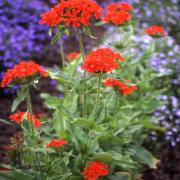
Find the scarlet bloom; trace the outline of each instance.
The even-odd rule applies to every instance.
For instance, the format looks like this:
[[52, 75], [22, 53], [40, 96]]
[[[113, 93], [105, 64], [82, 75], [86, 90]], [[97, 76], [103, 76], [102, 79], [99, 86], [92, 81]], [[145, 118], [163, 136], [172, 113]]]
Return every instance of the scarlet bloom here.
[[49, 74], [44, 70], [44, 68], [43, 67], [37, 64], [33, 61], [27, 61], [29, 62], [23, 61], [16, 65], [14, 65], [12, 69], [8, 69], [3, 78], [1, 83], [1, 87], [4, 87], [10, 84], [15, 81], [21, 80], [23, 78], [30, 77], [38, 75], [45, 77]]
[[107, 6], [107, 10], [112, 11], [133, 11], [133, 7], [129, 4], [125, 2], [121, 2], [117, 4], [115, 3], [111, 3]]
[[79, 54], [80, 53], [74, 52], [72, 52], [68, 54], [67, 57], [69, 60], [73, 60], [77, 58]]
[[[20, 112], [20, 111], [14, 114], [11, 114], [8, 118], [12, 121], [13, 121], [19, 124], [21, 123], [25, 114], [28, 116], [26, 117], [29, 122], [31, 120], [30, 117], [30, 113], [28, 112]], [[35, 128], [40, 128], [38, 127], [42, 124], [41, 123], [37, 117], [37, 116], [33, 114], [32, 116], [32, 121]]]
[[110, 78], [109, 78], [105, 80], [104, 83], [105, 86], [113, 87], [117, 90], [121, 92], [120, 93], [123, 95], [127, 95], [130, 94], [136, 90], [137, 90], [137, 86], [135, 85], [131, 85], [129, 81], [126, 82], [128, 83], [125, 83], [116, 79]]
[[53, 27], [58, 25], [61, 24], [68, 26], [78, 27], [83, 26], [88, 26], [90, 23], [91, 18], [93, 18], [100, 19], [100, 18], [102, 14], [102, 8], [93, 0], [70, 0], [66, 1], [64, 0], [60, 0], [62, 1], [55, 6], [49, 11], [42, 14], [41, 15], [41, 19], [40, 24], [45, 24]]
[[96, 180], [100, 177], [107, 175], [109, 173], [108, 166], [107, 164], [103, 164], [102, 162], [101, 162], [94, 161], [90, 162], [88, 166], [84, 169], [83, 173], [82, 173], [85, 179], [90, 180]]
[[130, 11], [134, 10], [133, 9], [133, 8], [130, 4], [123, 2], [122, 2], [118, 4], [114, 3], [110, 3], [107, 7], [106, 10], [106, 14], [104, 20], [107, 23], [111, 23], [115, 25], [122, 25], [131, 20], [132, 19], [132, 15], [130, 14]]
[[40, 15], [41, 19], [40, 24], [45, 24], [51, 27], [54, 27], [61, 23], [61, 19], [62, 20], [59, 14], [59, 12], [57, 6], [54, 6], [56, 7], [50, 9], [49, 11], [42, 14], [41, 13], [41, 17]]
[[68, 141], [60, 139], [52, 139], [46, 146], [46, 148], [53, 147], [57, 147], [55, 148], [60, 147], [64, 145], [69, 143], [68, 142]]
[[85, 58], [84, 63], [80, 68], [90, 73], [97, 73], [101, 72], [105, 73], [110, 72], [114, 69], [118, 68], [119, 67], [118, 60], [123, 61], [124, 59], [124, 58], [120, 53], [116, 53], [112, 50], [108, 48], [100, 48], [96, 50], [95, 50], [88, 54]]
[[167, 35], [167, 34], [165, 30], [162, 26], [152, 25], [154, 26], [151, 26], [145, 29], [145, 32], [149, 35], [155, 37], [163, 37]]

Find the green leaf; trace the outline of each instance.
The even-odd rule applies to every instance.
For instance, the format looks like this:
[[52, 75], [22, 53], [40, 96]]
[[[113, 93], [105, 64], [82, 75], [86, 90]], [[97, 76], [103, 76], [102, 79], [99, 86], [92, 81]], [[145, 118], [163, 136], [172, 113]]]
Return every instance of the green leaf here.
[[152, 56], [155, 50], [155, 45], [154, 44], [150, 44], [147, 49], [143, 55], [139, 60], [139, 62], [143, 61], [141, 62], [149, 60]]
[[52, 39], [50, 43], [52, 45], [53, 45], [61, 38], [61, 34], [58, 32]]
[[109, 162], [113, 161], [113, 158], [111, 154], [107, 152], [101, 152], [97, 154], [92, 158], [92, 160], [103, 161], [108, 161]]
[[90, 153], [95, 153], [95, 151], [99, 149], [99, 144], [97, 138], [96, 138], [92, 140], [91, 139], [89, 150]]
[[113, 180], [131, 180], [131, 174], [128, 172], [117, 172], [117, 173], [109, 179]]
[[61, 180], [69, 180], [69, 179], [72, 174], [73, 173], [68, 172], [64, 174], [63, 174], [61, 178]]
[[97, 39], [97, 38], [93, 36], [89, 27], [83, 27], [83, 31], [85, 34], [93, 39]]
[[70, 132], [72, 139], [72, 140], [75, 144], [76, 148], [82, 152], [86, 151], [86, 147], [87, 143], [88, 140], [87, 135], [83, 130], [83, 129], [74, 124], [70, 123], [68, 124], [68, 128]]
[[17, 97], [13, 102], [11, 110], [11, 112], [14, 112], [19, 105], [20, 103], [24, 101], [27, 95], [27, 91], [26, 90], [28, 89], [25, 88], [23, 88], [17, 91]]
[[71, 60], [69, 64], [66, 68], [65, 66], [65, 71], [69, 73], [70, 74], [72, 75], [70, 76], [75, 76], [76, 74], [78, 64], [82, 61], [82, 56], [83, 55], [79, 54], [76, 59], [75, 58], [72, 62]]
[[23, 119], [21, 123], [21, 126], [24, 131], [24, 132], [29, 134], [29, 133], [31, 130], [31, 122], [27, 120], [27, 115], [26, 113], [23, 117]]
[[11, 171], [7, 171], [9, 172], [0, 172], [0, 180], [37, 180], [37, 179], [28, 174], [17, 172]]
[[134, 157], [136, 157], [138, 161], [142, 163], [142, 164], [146, 164], [147, 165], [151, 168], [156, 169], [157, 167], [157, 163], [158, 165], [159, 160], [154, 157], [150, 152], [142, 147], [138, 146], [132, 146], [130, 150], [130, 151]]
[[128, 134], [132, 134], [142, 129], [143, 127], [143, 125], [141, 124], [136, 124], [132, 125], [127, 128], [127, 132]]
[[103, 21], [99, 21], [93, 25], [97, 26], [101, 26], [105, 24], [107, 24]]
[[52, 69], [48, 69], [49, 76], [53, 79], [55, 79], [63, 83], [70, 84], [68, 85], [75, 86], [76, 81], [75, 77], [74, 79], [71, 75], [68, 75], [70, 74], [63, 71], [59, 70], [59, 68], [50, 68]]
[[95, 126], [95, 122], [91, 120], [88, 120], [83, 118], [79, 118], [77, 119], [76, 119], [72, 122], [75, 124], [81, 127], [83, 127], [89, 129], [93, 129]]
[[52, 119], [53, 126], [56, 131], [56, 132], [58, 135], [59, 136], [62, 138], [67, 139], [69, 134], [69, 133], [66, 120], [61, 111], [60, 108], [58, 108], [53, 115], [53, 121]]
[[52, 109], [56, 109], [61, 103], [62, 105], [62, 100], [54, 96], [50, 95], [47, 93], [41, 93], [41, 97], [45, 100], [45, 104], [48, 108]]
[[142, 122], [145, 128], [154, 130], [162, 132], [166, 132], [166, 129], [160, 126], [155, 124], [151, 121], [147, 119], [143, 121]]
[[0, 119], [0, 122], [5, 123], [3, 124], [11, 125], [11, 122], [7, 121], [9, 120]]
[[64, 33], [68, 36], [70, 36], [70, 32], [69, 29], [65, 28], [64, 31]]
[[68, 172], [68, 168], [65, 164], [62, 157], [60, 158], [56, 158], [52, 163], [53, 170], [56, 171], [56, 169], [59, 169], [59, 172], [61, 172], [61, 174], [64, 174]]

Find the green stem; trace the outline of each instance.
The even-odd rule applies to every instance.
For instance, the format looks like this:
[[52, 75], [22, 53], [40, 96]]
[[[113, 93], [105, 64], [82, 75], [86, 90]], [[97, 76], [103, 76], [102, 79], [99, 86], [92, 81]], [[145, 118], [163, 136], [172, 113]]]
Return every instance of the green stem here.
[[[83, 43], [82, 36], [80, 31], [81, 30], [77, 28], [78, 41], [81, 54], [82, 54], [83, 60], [84, 62], [85, 58], [85, 53]], [[86, 118], [87, 108], [87, 89], [86, 82], [84, 82], [84, 89], [83, 104], [83, 117]], [[84, 70], [83, 78], [85, 81], [86, 77], [86, 73]]]
[[[62, 34], [59, 32], [60, 33], [60, 54], [61, 54], [61, 67], [62, 69], [64, 68], [64, 62], [65, 62], [64, 48], [63, 48]], [[60, 30], [59, 30], [60, 31]]]
[[101, 74], [99, 74], [98, 77], [98, 85], [96, 98], [95, 105], [93, 111], [93, 115], [92, 116], [94, 121], [94, 119], [95, 113], [98, 105], [99, 103], [99, 99], [101, 84]]
[[[113, 96], [113, 101], [115, 97], [114, 105], [114, 109], [113, 107], [114, 111], [113, 116], [115, 116], [115, 114], [116, 114], [119, 103], [119, 99], [114, 93]], [[113, 133], [112, 124], [114, 123], [112, 122], [113, 121], [109, 122], [109, 130], [110, 136], [109, 141], [109, 145], [111, 145], [111, 141]]]
[[32, 109], [31, 99], [30, 94], [30, 90], [28, 86], [27, 89], [27, 102], [28, 112], [30, 113], [30, 117], [31, 129], [33, 137], [34, 140], [35, 136], [35, 132], [33, 122], [33, 117], [32, 119], [33, 114]]
[[[31, 101], [30, 92], [29, 85], [27, 88], [27, 103], [28, 111], [30, 114], [30, 120], [32, 132], [33, 138], [34, 141], [35, 139], [35, 132], [33, 122], [33, 114]], [[35, 156], [37, 161], [39, 172], [40, 172], [41, 180], [44, 180], [43, 173], [42, 168], [41, 170], [40, 162], [38, 154], [38, 152], [35, 152]]]
[[[93, 117], [92, 115], [93, 119], [94, 121], [94, 117], [96, 110], [96, 109], [99, 103], [100, 88], [101, 86], [101, 74], [99, 74], [98, 79], [98, 85], [96, 97], [95, 105], [93, 111]], [[89, 130], [88, 138], [87, 147], [87, 151], [85, 155], [85, 161], [84, 159], [83, 170], [86, 164], [87, 159], [86, 158], [89, 154], [89, 150], [91, 143], [90, 145], [91, 142], [92, 130]]]

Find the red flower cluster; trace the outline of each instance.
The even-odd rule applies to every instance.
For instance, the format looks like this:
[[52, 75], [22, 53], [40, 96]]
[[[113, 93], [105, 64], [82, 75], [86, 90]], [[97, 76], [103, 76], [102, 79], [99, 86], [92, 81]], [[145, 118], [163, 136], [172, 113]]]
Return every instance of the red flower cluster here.
[[[29, 112], [25, 113], [27, 112], [18, 112], [14, 114], [11, 114], [8, 118], [12, 121], [14, 121], [19, 124], [21, 123], [25, 114], [27, 114], [27, 120], [30, 121], [30, 113]], [[41, 124], [41, 123], [35, 114], [34, 116], [33, 114], [32, 118], [33, 124], [35, 128], [38, 128]]]
[[163, 37], [167, 35], [167, 34], [165, 30], [162, 26], [152, 25], [154, 26], [151, 26], [145, 29], [145, 32], [149, 35], [155, 37]]
[[61, 21], [61, 18], [59, 14], [59, 11], [56, 5], [55, 7], [51, 8], [51, 10], [47, 12], [42, 13], [40, 17], [41, 17], [40, 24], [45, 24], [51, 27], [54, 27], [61, 23], [62, 19]]
[[109, 78], [105, 80], [104, 83], [105, 86], [109, 86], [111, 87], [118, 88], [118, 90], [122, 93], [120, 94], [125, 95], [130, 94], [136, 90], [137, 90], [137, 86], [128, 84], [126, 84], [116, 79], [110, 78]]
[[108, 166], [107, 164], [104, 164], [100, 162], [92, 161], [94, 162], [90, 162], [88, 166], [84, 169], [83, 173], [82, 173], [85, 179], [90, 180], [97, 180], [97, 178], [107, 175], [109, 173]]
[[13, 66], [13, 68], [8, 70], [5, 74], [3, 78], [1, 83], [1, 87], [4, 87], [8, 85], [14, 81], [18, 80], [22, 78], [32, 76], [38, 74], [44, 77], [46, 77], [48, 74], [44, 69], [43, 67], [37, 64], [33, 61], [27, 61], [29, 62], [23, 61], [18, 64]]
[[74, 52], [72, 52], [68, 54], [67, 57], [69, 60], [73, 60], [77, 58], [79, 54], [80, 53]]
[[69, 143], [68, 142], [68, 141], [60, 139], [52, 139], [46, 146], [46, 148], [53, 147], [57, 147], [55, 148], [60, 147], [64, 145]]
[[124, 58], [120, 53], [116, 53], [112, 50], [108, 48], [100, 48], [94, 51], [93, 51], [86, 56], [84, 62], [83, 66], [81, 66], [81, 70], [82, 69], [90, 73], [97, 73], [101, 72], [106, 73], [111, 71], [119, 67], [119, 63], [118, 65], [117, 60], [123, 61], [124, 59]]
[[99, 20], [102, 14], [102, 8], [93, 0], [70, 0], [66, 1], [64, 0], [60, 0], [62, 1], [55, 6], [49, 11], [42, 14], [41, 15], [41, 19], [40, 23], [42, 24], [46, 24], [53, 27], [58, 25], [60, 24], [64, 24], [67, 26], [79, 27], [82, 26], [88, 26], [90, 23], [90, 19], [94, 17]]
[[104, 19], [104, 21], [108, 23], [112, 23], [116, 25], [122, 25], [127, 22], [131, 20], [132, 19], [132, 15], [129, 12], [133, 10], [133, 8], [130, 4], [123, 2], [122, 2], [118, 4], [114, 3], [109, 4], [106, 9], [106, 15]]

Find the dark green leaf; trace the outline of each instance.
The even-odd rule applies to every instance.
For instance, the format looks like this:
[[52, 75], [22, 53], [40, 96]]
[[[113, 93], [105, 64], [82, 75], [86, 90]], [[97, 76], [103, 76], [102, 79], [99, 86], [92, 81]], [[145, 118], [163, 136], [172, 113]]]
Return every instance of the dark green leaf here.
[[107, 23], [103, 22], [105, 21], [100, 21], [96, 23], [95, 22], [95, 26], [101, 26]]
[[0, 119], [0, 122], [5, 123], [3, 124], [11, 125], [11, 122], [7, 121], [9, 120]]
[[154, 157], [150, 152], [142, 147], [138, 146], [132, 146], [130, 150], [130, 151], [134, 157], [135, 156], [138, 160], [138, 161], [149, 166], [151, 168], [156, 169], [157, 167], [157, 163], [158, 165], [159, 160]]
[[10, 171], [6, 172], [1, 172], [0, 175], [0, 180], [37, 180], [37, 179], [32, 177], [31, 175], [23, 173], [17, 172]]
[[128, 172], [117, 172], [117, 173], [109, 179], [113, 180], [131, 180], [131, 174]]
[[111, 154], [107, 152], [101, 152], [97, 154], [91, 159], [101, 161], [106, 161], [110, 162], [113, 161], [113, 158]]
[[61, 38], [61, 34], [58, 32], [52, 39], [50, 43], [52, 45], [53, 45]]
[[89, 27], [83, 27], [83, 31], [85, 34], [93, 39], [97, 39], [97, 38], [93, 36]]
[[27, 93], [26, 88], [23, 88], [17, 91], [17, 97], [13, 102], [11, 110], [11, 112], [14, 112], [19, 105], [20, 103], [24, 101], [27, 95]]
[[95, 122], [91, 120], [88, 120], [83, 118], [80, 118], [76, 119], [72, 122], [81, 127], [83, 127], [89, 129], [93, 129], [95, 126]]
[[152, 129], [157, 131], [164, 132], [167, 130], [159, 125], [155, 124], [151, 121], [147, 119], [143, 121], [142, 122], [145, 128]]

